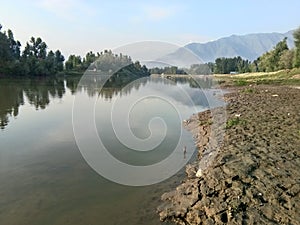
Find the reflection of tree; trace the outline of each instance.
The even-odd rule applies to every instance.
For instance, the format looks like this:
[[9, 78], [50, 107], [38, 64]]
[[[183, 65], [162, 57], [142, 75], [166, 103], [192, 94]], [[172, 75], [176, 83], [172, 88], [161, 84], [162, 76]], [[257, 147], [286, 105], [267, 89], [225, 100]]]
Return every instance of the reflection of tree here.
[[0, 80], [0, 126], [3, 130], [8, 123], [9, 121], [9, 116], [17, 116], [19, 112], [19, 105], [25, 104], [24, 103], [24, 102], [22, 86], [17, 83], [14, 83], [10, 81], [12, 80], [8, 80], [4, 79], [6, 80]]
[[78, 84], [80, 80], [81, 76], [66, 76], [66, 86], [68, 87], [72, 94], [75, 94], [77, 89]]
[[203, 75], [205, 76], [195, 76], [179, 77], [171, 76], [166, 78], [168, 79], [174, 82], [175, 82], [175, 84], [179, 83], [180, 84], [184, 84], [189, 83], [189, 86], [192, 88], [211, 88], [214, 86], [214, 82], [213, 77], [208, 75]]
[[118, 94], [121, 96], [126, 96], [130, 94], [133, 89], [138, 90], [142, 86], [140, 85], [145, 85], [148, 81], [149, 83], [149, 79], [145, 78], [140, 78], [142, 79], [137, 79], [132, 81], [128, 83], [126, 82], [121, 85], [118, 87], [108, 87], [104, 86], [99, 93], [99, 97], [100, 96], [105, 99], [108, 100], [112, 99], [112, 97], [117, 96]]
[[20, 105], [24, 104], [24, 96], [28, 99], [29, 104], [34, 105], [36, 109], [45, 109], [50, 102], [50, 97], [62, 98], [65, 92], [64, 79], [55, 78], [53, 77], [47, 77], [47, 78], [9, 79], [0, 79], [0, 126], [3, 130], [8, 123], [10, 116], [17, 116], [18, 114]]
[[[94, 70], [87, 70], [84, 75], [80, 80], [78, 88], [78, 90], [82, 90], [86, 92], [89, 96], [93, 96], [99, 94], [107, 99], [112, 99], [113, 95], [119, 93], [122, 89], [122, 93], [123, 92], [122, 88], [134, 81], [143, 77], [146, 77], [150, 75], [147, 68], [144, 66], [140, 66], [139, 62], [135, 62], [128, 65], [126, 65], [113, 73], [110, 69], [110, 73], [106, 71], [101, 70], [98, 68]], [[67, 85], [71, 90], [72, 93], [75, 93], [76, 83], [75, 79], [71, 77], [71, 79], [67, 78]], [[107, 71], [109, 65], [106, 65], [106, 61], [103, 66]], [[130, 89], [124, 91], [130, 93]], [[119, 68], [119, 65], [113, 68]], [[139, 86], [136, 87], [138, 90]], [[98, 63], [100, 61], [95, 61]], [[138, 83], [134, 85], [139, 85]]]
[[[111, 99], [113, 95], [119, 93], [123, 87], [137, 79], [142, 77], [149, 76], [150, 74], [146, 66], [142, 65], [137, 61], [133, 62], [129, 56], [121, 54], [114, 54], [109, 50], [104, 50], [106, 51], [97, 54], [97, 56], [91, 52], [86, 56], [86, 65], [83, 67], [85, 71], [84, 76], [80, 77], [66, 77], [67, 82], [66, 85], [70, 89], [73, 94], [77, 91], [82, 91], [86, 92], [89, 96], [100, 95], [105, 97], [105, 99]], [[88, 68], [87, 65], [91, 65]], [[70, 64], [72, 60], [69, 62]]]
[[[128, 69], [125, 74], [117, 73], [111, 77], [107, 75], [100, 75], [96, 72], [91, 71], [81, 78], [80, 76], [72, 76], [63, 78], [51, 77], [36, 78], [8, 79], [0, 79], [0, 126], [2, 129], [9, 123], [9, 117], [18, 115], [20, 105], [24, 104], [25, 96], [28, 100], [28, 103], [32, 105], [37, 109], [44, 109], [49, 105], [51, 98], [62, 98], [65, 93], [65, 83], [73, 95], [79, 90], [82, 90], [90, 96], [100, 96], [104, 99], [109, 100], [118, 95], [123, 96], [129, 95], [132, 90], [139, 90], [140, 87], [144, 86], [149, 82], [175, 86], [177, 83], [184, 84], [188, 83], [191, 88], [212, 88], [213, 82], [211, 77], [201, 78], [186, 76], [188, 77], [173, 77], [166, 79], [152, 77], [148, 78], [139, 75], [135, 76], [130, 75], [130, 71]], [[80, 82], [80, 88], [77, 87]]]
[[[86, 92], [89, 96], [100, 95], [100, 96], [105, 98], [106, 99], [110, 99], [121, 92], [126, 95], [130, 93], [132, 88], [134, 88], [138, 89], [140, 84], [137, 84], [140, 82], [133, 82], [137, 79], [134, 77], [130, 78], [130, 80], [127, 76], [124, 80], [122, 76], [118, 77], [114, 77], [112, 78], [108, 76], [102, 75], [91, 74], [93, 73], [87, 75], [87, 73], [80, 81], [80, 87], [76, 90], [80, 90]], [[69, 80], [67, 78], [67, 85], [71, 90], [71, 92], [75, 91], [75, 83], [76, 83], [73, 79]], [[135, 84], [135, 86], [130, 86], [131, 82]]]
[[115, 82], [110, 81], [112, 80], [107, 80], [103, 87], [99, 84], [103, 84], [104, 81], [101, 79], [108, 79], [108, 77], [87, 76], [81, 83], [83, 85], [83, 89], [91, 96], [98, 94], [103, 98], [108, 100], [115, 96], [119, 94], [125, 96], [131, 93], [132, 89], [138, 90], [142, 85], [144, 86], [147, 82], [162, 83], [160, 84], [170, 85], [174, 86], [178, 84], [188, 84], [192, 88], [201, 88], [205, 89], [212, 88], [214, 85], [213, 78], [209, 76], [203, 76], [199, 77], [195, 76], [177, 77], [173, 77], [165, 79], [153, 77], [149, 79], [145, 78], [146, 77], [131, 79], [126, 79], [118, 78], [119, 80]]
[[24, 92], [30, 104], [34, 105], [36, 109], [45, 109], [46, 107], [50, 102], [50, 96], [55, 97], [62, 98], [62, 97], [65, 92], [64, 81], [63, 79], [51, 78], [45, 78], [43, 79], [31, 79], [27, 81], [27, 85], [25, 85], [24, 90]]

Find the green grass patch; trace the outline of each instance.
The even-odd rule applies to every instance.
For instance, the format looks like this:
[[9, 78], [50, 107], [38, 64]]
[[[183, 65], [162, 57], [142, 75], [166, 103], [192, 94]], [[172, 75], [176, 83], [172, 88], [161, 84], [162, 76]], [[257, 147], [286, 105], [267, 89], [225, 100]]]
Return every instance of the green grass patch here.
[[232, 118], [226, 121], [226, 129], [229, 129], [238, 125], [246, 125], [247, 121], [246, 123], [246, 120], [241, 119], [238, 117], [234, 118]]
[[249, 84], [248, 80], [246, 79], [236, 79], [238, 80], [234, 80], [234, 84], [237, 86], [245, 86]]
[[199, 126], [209, 126], [213, 124], [213, 123], [212, 119], [210, 119], [203, 121], [199, 121]]

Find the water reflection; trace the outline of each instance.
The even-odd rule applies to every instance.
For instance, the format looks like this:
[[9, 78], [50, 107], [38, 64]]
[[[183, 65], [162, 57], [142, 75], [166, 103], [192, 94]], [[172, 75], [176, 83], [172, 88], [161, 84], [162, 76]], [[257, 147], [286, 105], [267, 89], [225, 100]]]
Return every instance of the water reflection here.
[[50, 98], [62, 98], [65, 92], [64, 78], [56, 78], [52, 77], [50, 78], [37, 78], [31, 79], [25, 78], [19, 79], [15, 78], [7, 79], [0, 79], [0, 125], [2, 130], [8, 125], [10, 117], [17, 117], [19, 113], [19, 107], [24, 104], [24, 99], [27, 99], [27, 101], [30, 105], [34, 106], [36, 110], [40, 109], [44, 109], [48, 106], [50, 102]]
[[[203, 100], [207, 95], [212, 96], [214, 90], [208, 89], [202, 95], [192, 79], [159, 78], [151, 77], [135, 82], [120, 82], [118, 86], [109, 83], [101, 89], [96, 79], [100, 78], [91, 73], [82, 89], [77, 90], [77, 85], [81, 77], [60, 77], [25, 79], [0, 79], [0, 114], [2, 131], [0, 133], [0, 224], [11, 225], [28, 224], [32, 225], [49, 224], [53, 225], [68, 224], [76, 225], [117, 224], [162, 225], [155, 211], [162, 193], [177, 185], [181, 178], [177, 177], [153, 186], [135, 188], [119, 185], [108, 181], [94, 172], [83, 159], [74, 139], [72, 123], [72, 106], [75, 96], [84, 95], [91, 99], [98, 99], [96, 106], [96, 120], [99, 131], [105, 132], [104, 144], [114, 147], [112, 154], [117, 158], [135, 165], [154, 163], [158, 161], [157, 155], [150, 153], [144, 158], [138, 154], [134, 158], [131, 152], [122, 149], [115, 140], [109, 141], [113, 138], [106, 125], [102, 127], [100, 121], [108, 121], [104, 116], [110, 110], [111, 104], [115, 99], [119, 99], [120, 106], [129, 104], [127, 99], [150, 93], [164, 93], [185, 109], [188, 118], [193, 112], [189, 102], [178, 93], [181, 89], [185, 89], [199, 108], [205, 108], [208, 104]], [[135, 109], [132, 132], [142, 138], [148, 136], [145, 124], [144, 112], [149, 111], [143, 104]], [[194, 147], [192, 137], [188, 134], [184, 138], [188, 157]], [[154, 111], [158, 107], [153, 100], [144, 104]], [[171, 152], [161, 151], [159, 156], [165, 158]], [[211, 87], [209, 81], [204, 81], [203, 88]], [[170, 146], [177, 140], [171, 140], [164, 144]], [[168, 136], [177, 139], [171, 132]], [[184, 158], [184, 152], [180, 152], [180, 157]], [[181, 121], [176, 121], [177, 125], [181, 126]], [[183, 171], [175, 176], [183, 176]], [[124, 118], [117, 115], [120, 121]], [[173, 119], [167, 115], [167, 120]], [[167, 149], [163, 145], [161, 150]], [[161, 128], [156, 130], [161, 133]], [[176, 125], [174, 121], [169, 122]]]
[[[82, 76], [72, 76], [70, 77], [58, 77], [26, 78], [0, 79], [0, 128], [3, 129], [7, 126], [11, 117], [17, 117], [19, 113], [19, 107], [23, 105], [25, 100], [37, 110], [46, 108], [50, 103], [51, 99], [63, 97], [68, 88], [73, 96], [78, 91], [77, 86]], [[84, 85], [81, 91], [85, 92], [92, 97], [96, 95], [108, 101], [119, 94], [125, 96], [130, 94], [132, 90], [139, 90], [140, 86], [144, 86], [149, 82], [166, 85], [175, 86], [179, 84], [183, 85], [187, 84], [192, 88], [200, 88], [209, 89], [214, 85], [212, 79], [208, 76], [204, 78], [190, 77], [172, 77], [162, 78], [152, 77], [149, 79], [141, 79], [137, 82], [131, 82], [135, 79], [127, 79], [115, 77], [112, 79], [107, 79], [108, 77], [91, 73], [80, 82]], [[102, 87], [103, 80], [107, 80], [104, 87]], [[173, 96], [180, 100], [181, 96]], [[204, 98], [195, 98], [196, 99], [206, 99]], [[200, 104], [200, 101], [195, 103]], [[188, 93], [192, 95], [193, 97], [193, 93]]]
[[23, 85], [24, 94], [28, 100], [28, 102], [38, 110], [39, 109], [45, 109], [50, 102], [50, 97], [55, 98], [62, 98], [65, 92], [64, 81], [63, 79], [55, 78], [53, 79], [34, 79], [28, 80], [26, 81], [24, 87]]
[[19, 106], [24, 104], [24, 102], [23, 89], [21, 84], [18, 85], [14, 80], [0, 80], [0, 125], [1, 129], [4, 129], [7, 125], [9, 121], [9, 117], [14, 116], [14, 117], [18, 116], [19, 112]]

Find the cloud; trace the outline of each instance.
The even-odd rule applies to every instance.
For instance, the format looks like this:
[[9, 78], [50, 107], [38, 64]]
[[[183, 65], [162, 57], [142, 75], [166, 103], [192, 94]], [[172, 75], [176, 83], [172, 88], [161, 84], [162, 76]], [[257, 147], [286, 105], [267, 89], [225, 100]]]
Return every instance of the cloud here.
[[90, 16], [95, 14], [95, 10], [82, 0], [62, 0], [64, 1], [58, 0], [42, 0], [38, 1], [35, 1], [38, 6], [43, 9], [56, 15], [57, 16], [61, 17], [61, 18], [73, 21], [77, 19], [80, 14], [84, 15], [85, 16]]
[[139, 7], [138, 8], [138, 13], [131, 17], [130, 17], [129, 21], [136, 24], [146, 22], [160, 22], [164, 20], [168, 19], [178, 14], [182, 9], [182, 7], [178, 5], [163, 5], [165, 6], [157, 5], [156, 6], [147, 4], [147, 5], [144, 4]]
[[63, 11], [67, 11], [73, 8], [76, 3], [76, 0], [75, 1], [69, 0], [63, 0], [65, 1], [57, 0], [41, 0], [43, 1], [39, 1], [40, 6], [47, 10], [52, 11], [56, 10]]
[[177, 9], [168, 7], [169, 8], [164, 7], [154, 6], [149, 6], [144, 8], [144, 11], [147, 19], [153, 21], [160, 21], [169, 17], [170, 17], [176, 13]]

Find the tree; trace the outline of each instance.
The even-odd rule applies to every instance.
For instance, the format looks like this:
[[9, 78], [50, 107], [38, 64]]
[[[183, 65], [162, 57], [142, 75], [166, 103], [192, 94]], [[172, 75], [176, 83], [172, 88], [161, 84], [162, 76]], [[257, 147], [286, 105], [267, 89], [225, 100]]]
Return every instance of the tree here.
[[212, 73], [211, 68], [208, 63], [204, 63], [206, 64], [196, 64], [190, 65], [192, 66], [188, 69], [188, 73], [191, 74], [196, 75], [194, 74], [199, 75], [207, 75]]
[[250, 66], [250, 71], [253, 72], [258, 72], [259, 71], [258, 62], [259, 64], [259, 59], [255, 59], [257, 60], [254, 60], [252, 64]]
[[63, 63], [65, 59], [64, 57], [59, 50], [56, 50], [55, 55], [55, 72], [58, 72], [63, 71], [64, 67], [64, 64]]
[[293, 67], [294, 56], [295, 54], [294, 49], [290, 50], [287, 50], [283, 51], [280, 57], [279, 64], [279, 69], [292, 69]]
[[27, 42], [21, 58], [22, 58], [22, 62], [24, 66], [28, 68], [28, 75], [46, 75], [47, 73], [46, 68], [46, 64], [47, 50], [46, 52], [47, 47], [46, 43], [42, 41], [42, 39], [38, 37], [36, 40], [33, 36], [31, 38], [29, 43]]
[[21, 45], [19, 41], [15, 40], [13, 34], [11, 30], [8, 30], [7, 33], [5, 31], [1, 32], [2, 27], [0, 24], [0, 73], [7, 74], [13, 74], [20, 68], [19, 61], [18, 61], [20, 57], [20, 47]]
[[294, 61], [294, 67], [300, 67], [300, 27], [297, 29], [296, 29], [294, 33], [293, 32], [295, 46]]
[[78, 71], [83, 71], [82, 68], [82, 61], [80, 56], [72, 55], [71, 54], [65, 64], [66, 70], [69, 71], [73, 70]]
[[36, 58], [41, 59], [45, 59], [47, 54], [46, 50], [47, 48], [47, 46], [45, 42], [44, 43], [40, 37], [39, 36], [36, 40], [34, 37], [31, 37], [30, 41], [31, 45], [30, 44], [30, 49], [33, 53]]
[[280, 62], [280, 58], [284, 51], [288, 50], [287, 41], [287, 37], [285, 37], [282, 41], [278, 42], [274, 49], [272, 53], [272, 56], [270, 60], [271, 60], [271, 64], [273, 65], [273, 71], [275, 71], [280, 69], [279, 62]]
[[278, 70], [283, 66], [280, 63], [281, 57], [284, 52], [288, 50], [287, 42], [287, 38], [285, 37], [283, 40], [277, 43], [273, 50], [270, 51], [265, 53], [260, 57], [257, 59], [258, 65], [258, 70], [264, 72], [270, 72]]
[[2, 25], [1, 27], [0, 25], [0, 61], [2, 65], [6, 62], [12, 60], [12, 56], [10, 50], [10, 46], [8, 38], [5, 32], [1, 32]]
[[98, 57], [100, 56], [98, 52], [97, 55], [97, 56], [91, 51], [87, 53], [85, 57], [84, 59], [83, 57], [83, 70], [84, 70], [88, 69], [91, 64], [95, 62]]
[[55, 53], [52, 51], [47, 52], [47, 44], [39, 37], [37, 38], [31, 37], [30, 42], [27, 42], [21, 57], [21, 63], [23, 67], [22, 73], [26, 75], [53, 75], [58, 72], [63, 70], [64, 57], [58, 49]]
[[233, 72], [237, 72], [241, 73], [250, 72], [250, 62], [247, 60], [242, 59], [239, 55], [238, 57], [230, 58], [217, 58], [215, 61], [214, 73], [229, 74], [227, 73]]
[[56, 62], [55, 55], [52, 50], [50, 51], [49, 52], [46, 59], [46, 67], [47, 73], [51, 74], [55, 74], [56, 72]]
[[47, 75], [54, 74], [58, 72], [63, 70], [64, 57], [58, 49], [55, 53], [51, 50], [47, 55], [47, 44], [39, 37], [37, 38], [31, 37], [30, 41], [26, 43], [25, 47], [21, 55], [21, 49], [20, 51], [21, 44], [19, 41], [14, 39], [13, 32], [10, 30], [2, 32], [2, 25], [0, 25], [0, 73], [7, 75], [13, 74], [14, 75]]
[[20, 51], [21, 43], [19, 41], [15, 41], [14, 39], [13, 32], [10, 30], [8, 30], [8, 38], [10, 51], [12, 55], [13, 59], [19, 59], [20, 57]]

